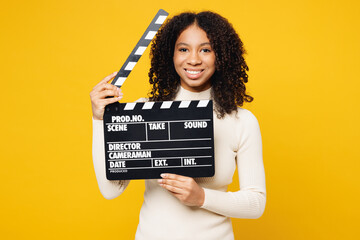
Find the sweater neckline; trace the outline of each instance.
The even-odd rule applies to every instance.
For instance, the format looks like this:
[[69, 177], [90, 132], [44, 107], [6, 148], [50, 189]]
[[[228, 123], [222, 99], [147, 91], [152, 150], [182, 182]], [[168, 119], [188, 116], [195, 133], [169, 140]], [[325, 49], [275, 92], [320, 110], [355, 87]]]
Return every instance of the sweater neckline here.
[[210, 88], [200, 92], [193, 92], [185, 89], [180, 85], [178, 89], [178, 91], [176, 95], [175, 100], [202, 100], [211, 99], [211, 86]]

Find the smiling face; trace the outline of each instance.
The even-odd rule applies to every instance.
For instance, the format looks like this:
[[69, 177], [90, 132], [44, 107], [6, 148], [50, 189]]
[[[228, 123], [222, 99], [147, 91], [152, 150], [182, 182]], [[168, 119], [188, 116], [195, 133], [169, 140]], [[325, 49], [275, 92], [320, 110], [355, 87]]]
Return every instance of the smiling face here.
[[175, 44], [173, 60], [175, 69], [180, 78], [181, 85], [184, 89], [195, 92], [199, 92], [207, 89], [211, 87], [210, 77], [215, 73], [215, 53], [211, 47], [209, 39], [207, 37], [206, 32], [194, 24], [191, 25], [182, 32], [178, 38]]

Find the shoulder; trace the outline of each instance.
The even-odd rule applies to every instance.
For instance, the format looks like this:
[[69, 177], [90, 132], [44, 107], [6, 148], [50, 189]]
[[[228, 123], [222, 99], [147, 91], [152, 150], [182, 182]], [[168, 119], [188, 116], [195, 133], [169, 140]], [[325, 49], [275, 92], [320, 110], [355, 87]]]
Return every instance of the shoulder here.
[[238, 147], [252, 146], [256, 146], [261, 145], [261, 135], [260, 126], [258, 121], [254, 114], [250, 111], [246, 109], [240, 108], [239, 107], [236, 116], [237, 116], [236, 133], [237, 131], [239, 137], [238, 140]]
[[238, 110], [236, 114], [236, 118], [237, 118], [239, 122], [247, 124], [253, 124], [258, 125], [258, 121], [254, 114], [250, 111], [246, 109], [239, 107], [238, 106]]
[[224, 118], [222, 119], [217, 120], [217, 125], [222, 125], [220, 126], [227, 129], [231, 129], [232, 132], [241, 135], [246, 135], [251, 134], [260, 130], [260, 127], [257, 119], [253, 113], [249, 110], [242, 108], [238, 107], [237, 110], [229, 114], [226, 114]]
[[238, 106], [237, 111], [232, 111], [231, 113], [227, 114], [225, 114], [224, 118], [218, 119], [217, 117], [217, 121], [223, 122], [226, 126], [233, 126], [237, 128], [252, 125], [258, 125], [258, 121], [254, 114], [249, 110], [239, 107]]
[[237, 132], [241, 133], [241, 135], [250, 135], [256, 133], [260, 133], [260, 126], [258, 121], [254, 114], [250, 111], [246, 109], [242, 108], [239, 107], [235, 118]]

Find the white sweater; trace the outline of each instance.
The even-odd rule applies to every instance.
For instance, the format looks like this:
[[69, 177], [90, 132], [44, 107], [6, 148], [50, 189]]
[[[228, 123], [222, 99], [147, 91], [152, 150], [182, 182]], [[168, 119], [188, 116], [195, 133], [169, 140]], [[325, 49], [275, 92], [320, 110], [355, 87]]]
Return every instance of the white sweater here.
[[[239, 108], [237, 113], [228, 114], [222, 119], [218, 119], [214, 113], [215, 174], [213, 177], [195, 179], [198, 184], [204, 188], [205, 194], [205, 200], [202, 207], [189, 207], [183, 204], [158, 184], [156, 179], [145, 180], [145, 187], [144, 201], [140, 213], [138, 226], [135, 239], [140, 240], [185, 240], [189, 239], [194, 240], [220, 240], [234, 239], [231, 221], [230, 217], [239, 218], [259, 218], [264, 212], [266, 199], [265, 176], [262, 155], [262, 141], [258, 122], [254, 115], [248, 110]], [[99, 120], [93, 120], [93, 160], [97, 179], [100, 190], [105, 198], [110, 199], [117, 197], [125, 190], [130, 180], [118, 181], [110, 181], [106, 179], [105, 170], [105, 163], [103, 122]], [[202, 92], [196, 93], [180, 88], [175, 100], [193, 100], [210, 99], [211, 88]], [[238, 170], [238, 174], [240, 185], [240, 190], [235, 192], [227, 192], [227, 187], [232, 181], [233, 176], [236, 166]]]

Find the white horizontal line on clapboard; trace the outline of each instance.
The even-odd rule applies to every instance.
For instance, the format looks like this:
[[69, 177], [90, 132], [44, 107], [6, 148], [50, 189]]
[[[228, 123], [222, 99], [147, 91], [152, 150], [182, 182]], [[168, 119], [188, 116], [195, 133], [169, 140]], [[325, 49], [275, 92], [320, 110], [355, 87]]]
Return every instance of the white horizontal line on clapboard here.
[[107, 125], [110, 124], [137, 124], [148, 123], [152, 123], [156, 122], [154, 123], [170, 122], [177, 122], [194, 121], [211, 121], [211, 119], [193, 119], [189, 120], [176, 120], [160, 121], [152, 121], [136, 122], [130, 122], [114, 123], [106, 123]]
[[186, 156], [184, 157], [166, 157], [150, 158], [146, 158], [130, 159], [110, 159], [107, 161], [125, 161], [142, 160], [146, 160], [163, 159], [170, 160], [174, 159], [176, 160], [184, 158], [210, 158], [213, 156]]
[[[123, 110], [133, 110], [136, 106], [137, 105], [142, 105], [142, 109], [145, 110], [149, 110], [153, 109], [155, 102], [131, 102], [129, 103], [124, 103], [126, 104]], [[179, 108], [189, 108], [191, 102], [198, 102], [197, 106], [195, 107], [200, 108], [206, 108], [210, 100], [191, 100], [193, 101], [188, 100], [184, 100], [182, 101], [181, 101], [178, 107]], [[168, 109], [173, 108], [172, 105], [174, 101], [163, 101], [161, 105], [162, 106], [157, 106], [157, 109]], [[133, 67], [134, 67], [136, 63], [132, 63], [131, 65], [129, 61], [128, 67], [131, 71]], [[125, 81], [125, 79], [121, 79], [121, 82]]]
[[108, 170], [112, 170], [129, 169], [146, 169], [151, 168], [149, 169], [160, 168], [177, 168], [182, 167], [180, 168], [187, 167], [208, 167], [213, 165], [186, 165], [184, 166], [170, 166], [154, 167], [141, 167], [125, 168], [108, 168]]
[[132, 151], [130, 152], [146, 151], [156, 151], [173, 150], [182, 150], [199, 149], [210, 149], [213, 147], [195, 147], [191, 148], [170, 148], [154, 149], [149, 149], [133, 150], [110, 150], [106, 152], [125, 152]]
[[178, 141], [207, 141], [212, 139], [210, 138], [200, 138], [196, 139], [179, 139], [163, 140], [151, 140], [135, 141], [127, 141], [111, 142], [107, 142], [108, 144], [121, 143], [138, 142], [161, 142]]

